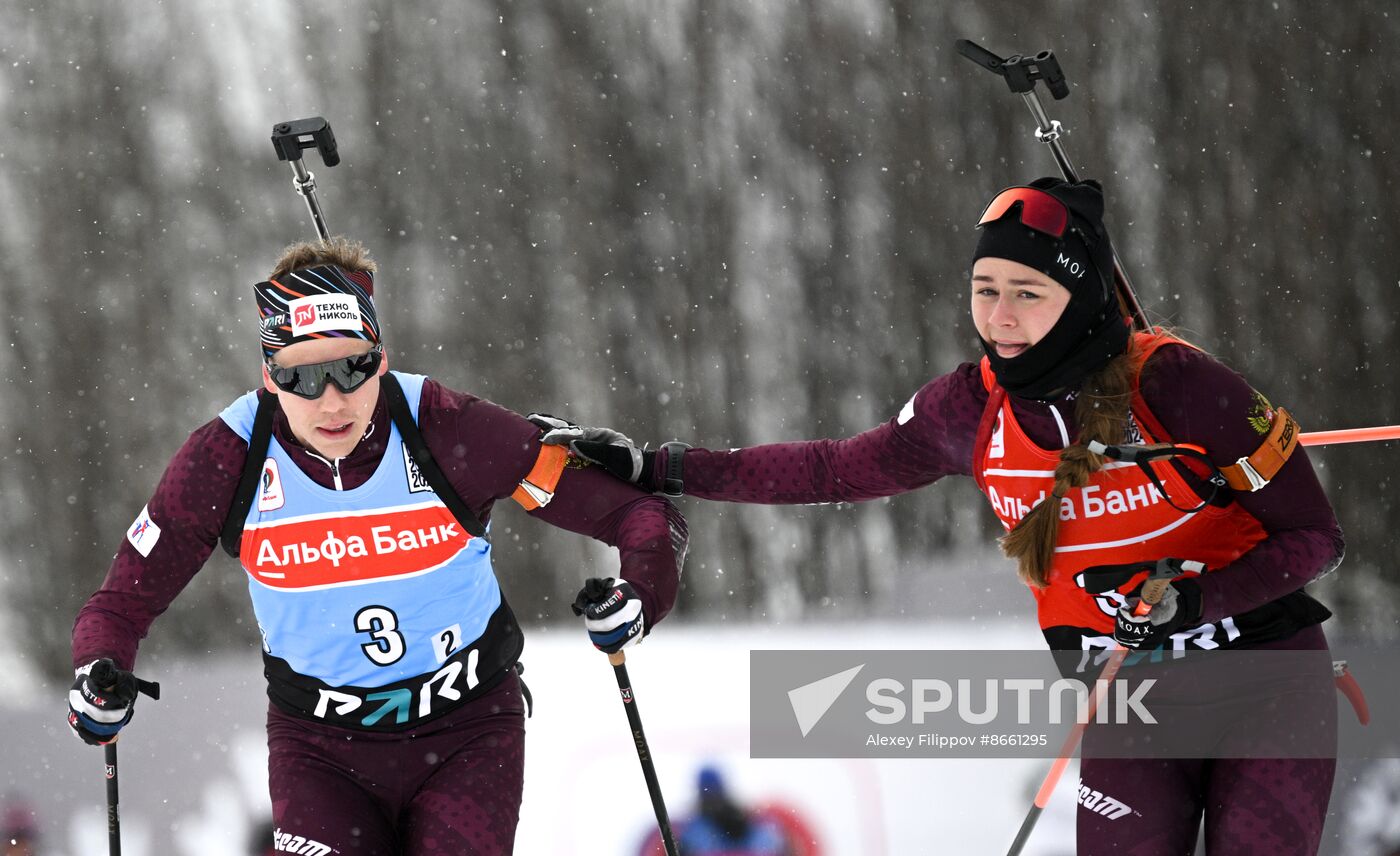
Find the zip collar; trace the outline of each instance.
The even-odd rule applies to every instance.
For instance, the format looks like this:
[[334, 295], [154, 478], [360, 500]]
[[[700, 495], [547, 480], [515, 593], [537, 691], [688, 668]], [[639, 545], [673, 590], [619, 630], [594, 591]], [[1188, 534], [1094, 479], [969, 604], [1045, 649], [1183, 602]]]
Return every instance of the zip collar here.
[[[308, 475], [312, 475], [310, 459], [314, 459], [327, 467], [333, 477], [333, 485], [324, 485], [339, 491], [352, 489], [367, 479], [378, 467], [386, 450], [386, 442], [390, 435], [387, 401], [381, 394], [366, 429], [357, 445], [345, 456], [331, 460], [315, 452], [299, 441], [291, 431], [284, 412], [279, 409], [274, 417], [273, 435]], [[321, 481], [320, 477], [312, 476], [314, 480]]]
[[340, 462], [346, 458], [342, 457], [330, 460], [308, 449], [304, 449], [307, 455], [326, 464], [331, 469], [334, 481], [334, 486], [337, 491], [343, 491], [344, 489], [341, 477], [340, 468]]
[[[307, 455], [326, 464], [331, 469], [336, 491], [344, 491], [341, 475], [340, 464], [350, 456], [344, 456], [331, 460], [320, 455], [308, 448], [302, 447]], [[357, 445], [356, 449], [375, 433], [376, 422], [371, 420]]]

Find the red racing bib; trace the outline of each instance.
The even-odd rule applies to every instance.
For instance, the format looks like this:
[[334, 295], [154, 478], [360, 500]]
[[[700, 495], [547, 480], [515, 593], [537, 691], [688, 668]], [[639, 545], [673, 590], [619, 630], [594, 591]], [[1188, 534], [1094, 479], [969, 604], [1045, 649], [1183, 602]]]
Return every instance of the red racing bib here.
[[[1190, 514], [1173, 507], [1192, 508], [1201, 501], [1188, 479], [1168, 460], [1151, 465], [1173, 502], [1164, 497], [1137, 464], [1109, 461], [1083, 488], [1071, 490], [1061, 503], [1059, 533], [1046, 588], [1032, 588], [1041, 627], [1053, 649], [1098, 647], [1112, 644], [1113, 616], [1128, 594], [1147, 577], [1145, 573], [1114, 592], [1094, 596], [1085, 591], [1081, 571], [1094, 565], [1119, 564], [1173, 557], [1203, 562], [1209, 571], [1233, 562], [1267, 536], [1261, 524], [1234, 501], [1224, 506], [1210, 505]], [[1009, 530], [1052, 491], [1060, 451], [1041, 448], [1028, 438], [1015, 419], [1009, 399], [984, 358], [980, 370], [989, 395], [975, 448], [973, 471], [977, 482], [1005, 529]], [[1134, 394], [1128, 443], [1171, 442], [1138, 394]], [[1211, 647], [1235, 641], [1241, 633], [1228, 618], [1218, 628], [1208, 625], [1193, 630]], [[1165, 335], [1139, 333], [1139, 371], [1151, 353], [1165, 344], [1186, 344]]]

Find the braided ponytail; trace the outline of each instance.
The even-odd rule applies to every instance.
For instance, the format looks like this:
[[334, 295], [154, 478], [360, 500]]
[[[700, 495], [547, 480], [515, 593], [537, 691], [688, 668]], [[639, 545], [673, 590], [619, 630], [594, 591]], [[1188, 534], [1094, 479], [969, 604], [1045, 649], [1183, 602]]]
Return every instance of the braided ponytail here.
[[1040, 589], [1047, 586], [1058, 535], [1061, 503], [1070, 490], [1085, 487], [1092, 476], [1103, 467], [1106, 459], [1089, 451], [1086, 443], [1096, 440], [1107, 445], [1122, 444], [1126, 435], [1133, 391], [1134, 373], [1139, 348], [1136, 338], [1131, 338], [1127, 349], [1085, 380], [1075, 404], [1076, 441], [1061, 451], [1051, 494], [1033, 508], [1000, 542], [1004, 553], [1017, 561], [1019, 574], [1024, 581]]

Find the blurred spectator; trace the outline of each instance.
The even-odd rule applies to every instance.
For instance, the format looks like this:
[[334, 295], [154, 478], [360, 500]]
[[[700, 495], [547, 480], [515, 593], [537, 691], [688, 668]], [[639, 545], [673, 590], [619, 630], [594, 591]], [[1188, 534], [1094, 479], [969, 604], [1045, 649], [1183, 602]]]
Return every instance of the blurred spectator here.
[[[821, 856], [822, 851], [811, 830], [794, 809], [771, 803], [745, 808], [731, 795], [719, 769], [707, 765], [699, 771], [697, 778], [698, 799], [694, 815], [674, 822], [672, 826], [681, 856]], [[665, 856], [659, 831], [652, 831], [642, 846], [639, 856]]]
[[5, 856], [36, 856], [38, 843], [38, 825], [34, 810], [28, 802], [20, 799], [8, 799], [0, 816], [0, 852]]

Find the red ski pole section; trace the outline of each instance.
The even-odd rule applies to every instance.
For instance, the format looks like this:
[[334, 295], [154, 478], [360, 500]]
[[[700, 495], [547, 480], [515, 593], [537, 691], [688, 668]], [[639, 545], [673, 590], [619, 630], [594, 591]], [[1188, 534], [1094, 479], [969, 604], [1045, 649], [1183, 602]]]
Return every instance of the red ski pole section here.
[[1335, 679], [1336, 683], [1339, 689], [1352, 705], [1361, 725], [1368, 725], [1370, 720], [1369, 707], [1359, 684], [1343, 662]]
[[1308, 432], [1300, 435], [1299, 442], [1305, 446], [1391, 440], [1400, 439], [1400, 425]]
[[1045, 808], [1076, 747], [1080, 741], [1084, 730], [1095, 715], [1099, 702], [1099, 687], [1110, 685], [1128, 652], [1127, 648], [1119, 647], [1113, 650], [1099, 677], [1096, 681], [1087, 700], [1085, 715], [1075, 725], [1067, 736], [1062, 746], [1059, 756], [1052, 765], [1041, 787], [1035, 796], [1034, 804], [1041, 809]]

